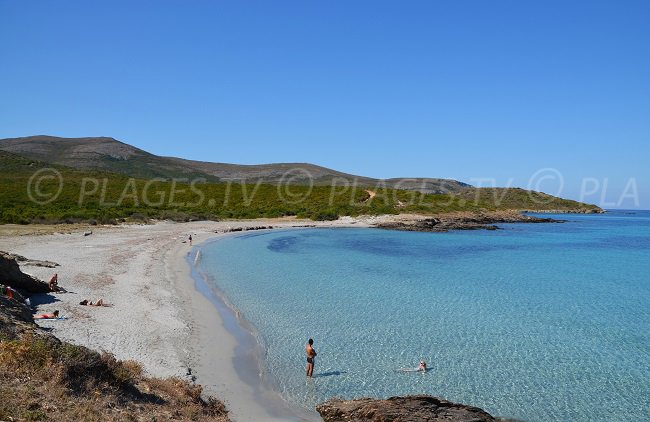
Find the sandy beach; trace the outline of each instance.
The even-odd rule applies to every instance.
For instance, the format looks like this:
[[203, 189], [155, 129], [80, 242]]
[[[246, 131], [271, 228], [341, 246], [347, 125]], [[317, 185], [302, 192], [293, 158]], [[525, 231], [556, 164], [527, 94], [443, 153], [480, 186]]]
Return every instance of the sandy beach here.
[[[182, 223], [160, 222], [155, 224], [94, 227], [1, 226], [0, 250], [22, 255], [29, 259], [53, 261], [60, 266], [53, 268], [22, 264], [23, 271], [47, 281], [55, 271], [59, 276], [59, 283], [67, 292], [32, 298], [37, 312], [50, 312], [58, 308], [67, 319], [59, 321], [42, 320], [37, 323], [63, 340], [114, 354], [118, 359], [139, 361], [150, 375], [162, 377], [175, 376], [187, 379], [194, 376], [205, 392], [224, 401], [234, 421], [275, 420], [319, 420], [317, 413], [298, 413], [286, 405], [279, 396], [262, 385], [259, 352], [254, 341], [244, 330], [234, 314], [220, 303], [216, 296], [192, 278], [191, 265], [198, 244], [227, 234], [234, 228], [269, 226], [284, 228], [301, 226], [344, 227], [365, 227], [375, 224], [377, 217], [321, 222], [290, 219]], [[101, 297], [111, 307], [93, 307], [78, 305], [84, 299], [94, 300]], [[187, 240], [190, 233], [193, 238], [193, 247]]]

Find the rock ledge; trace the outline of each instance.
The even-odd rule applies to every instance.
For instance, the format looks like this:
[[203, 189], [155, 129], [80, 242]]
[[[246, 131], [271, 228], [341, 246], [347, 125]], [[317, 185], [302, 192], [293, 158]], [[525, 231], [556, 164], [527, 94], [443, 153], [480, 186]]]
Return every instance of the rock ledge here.
[[443, 214], [432, 217], [417, 216], [405, 217], [395, 221], [390, 221], [377, 224], [376, 227], [391, 230], [429, 232], [446, 232], [452, 230], [496, 230], [499, 228], [493, 224], [504, 223], [563, 223], [566, 221], [549, 218], [544, 218], [528, 215], [513, 211], [492, 211], [490, 212], [462, 212]]
[[490, 422], [499, 420], [479, 408], [454, 403], [428, 395], [416, 395], [403, 397], [393, 397], [383, 400], [364, 398], [353, 400], [343, 400], [334, 398], [320, 404], [316, 408], [325, 422], [351, 421], [394, 422], [436, 422], [440, 421], [453, 422]]

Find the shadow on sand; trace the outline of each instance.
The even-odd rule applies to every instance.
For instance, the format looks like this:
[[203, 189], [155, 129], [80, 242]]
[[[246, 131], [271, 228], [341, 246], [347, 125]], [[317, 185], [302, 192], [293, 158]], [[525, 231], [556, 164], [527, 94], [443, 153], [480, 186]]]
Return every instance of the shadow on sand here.
[[29, 297], [32, 307], [39, 305], [43, 305], [55, 303], [60, 301], [58, 298], [50, 293], [38, 293], [32, 295]]

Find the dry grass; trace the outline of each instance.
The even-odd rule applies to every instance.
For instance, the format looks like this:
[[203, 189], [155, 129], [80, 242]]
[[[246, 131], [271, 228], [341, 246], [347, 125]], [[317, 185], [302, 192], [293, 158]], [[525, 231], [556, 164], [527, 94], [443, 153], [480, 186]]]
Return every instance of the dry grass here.
[[5, 236], [21, 236], [44, 235], [48, 235], [58, 233], [68, 234], [73, 233], [82, 233], [90, 231], [96, 232], [102, 230], [116, 230], [115, 226], [96, 226], [84, 223], [77, 223], [75, 224], [30, 224], [26, 225], [12, 224], [0, 224], [0, 237]]
[[7, 421], [63, 420], [106, 421], [162, 421], [171, 420], [228, 421], [224, 404], [213, 399], [203, 400], [201, 387], [176, 378], [157, 379], [144, 376], [140, 365], [132, 361], [119, 361], [109, 354], [100, 354], [83, 347], [61, 342], [49, 335], [37, 335], [27, 332], [19, 338], [10, 339], [6, 337], [0, 340], [0, 420]]

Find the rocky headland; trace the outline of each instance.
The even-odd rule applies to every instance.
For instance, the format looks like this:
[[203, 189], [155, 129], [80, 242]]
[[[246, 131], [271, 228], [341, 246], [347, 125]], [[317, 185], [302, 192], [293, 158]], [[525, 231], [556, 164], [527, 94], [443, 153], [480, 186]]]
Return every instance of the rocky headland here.
[[482, 212], [476, 213], [464, 212], [445, 214], [430, 217], [415, 215], [405, 216], [376, 224], [377, 228], [392, 230], [428, 232], [446, 232], [452, 230], [497, 230], [499, 227], [495, 224], [504, 223], [562, 223], [566, 221], [564, 220], [537, 217], [514, 211], [496, 211], [492, 212]]
[[548, 214], [564, 214], [562, 213], [569, 214], [604, 214], [607, 212], [600, 208], [579, 208], [581, 209], [563, 210], [560, 209], [556, 210], [522, 210], [521, 212], [525, 213]]

